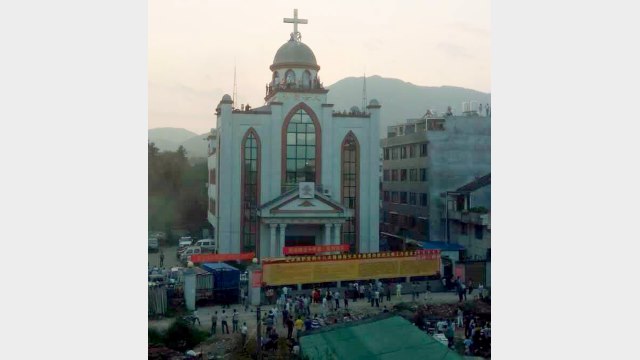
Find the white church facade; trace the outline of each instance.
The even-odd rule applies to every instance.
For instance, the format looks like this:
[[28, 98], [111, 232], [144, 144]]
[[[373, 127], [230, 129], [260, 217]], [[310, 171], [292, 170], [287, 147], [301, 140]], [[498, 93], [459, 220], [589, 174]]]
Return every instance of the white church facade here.
[[265, 90], [265, 106], [251, 109], [235, 109], [231, 96], [225, 95], [216, 107], [217, 125], [209, 139], [209, 209], [208, 218], [214, 230], [219, 254], [254, 252], [259, 259], [283, 256], [283, 246], [293, 246], [348, 244], [351, 252], [377, 252], [379, 248], [379, 127], [381, 107], [376, 100], [371, 100], [365, 109], [352, 109], [348, 114], [335, 112], [332, 104], [327, 103], [327, 91], [317, 77], [320, 68], [311, 49], [301, 41], [297, 25], [307, 21], [297, 18], [297, 10], [293, 19], [284, 20], [295, 25], [290, 40], [279, 48], [270, 67], [271, 79]]

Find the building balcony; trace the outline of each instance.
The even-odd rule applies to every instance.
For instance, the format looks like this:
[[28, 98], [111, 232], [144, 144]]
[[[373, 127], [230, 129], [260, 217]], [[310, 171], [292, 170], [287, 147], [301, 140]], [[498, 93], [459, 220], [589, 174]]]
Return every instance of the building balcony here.
[[454, 210], [449, 210], [448, 213], [443, 211], [442, 217], [443, 219], [456, 220], [464, 223], [478, 225], [490, 226], [490, 213], [471, 212], [467, 210], [460, 211]]

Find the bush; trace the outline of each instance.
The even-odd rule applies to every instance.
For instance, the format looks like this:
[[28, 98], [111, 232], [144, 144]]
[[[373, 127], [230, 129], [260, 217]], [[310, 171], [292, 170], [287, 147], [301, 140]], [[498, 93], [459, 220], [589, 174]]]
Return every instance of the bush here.
[[148, 343], [154, 345], [158, 345], [163, 344], [163, 339], [164, 341], [163, 335], [157, 330], [150, 328], [148, 330]]
[[198, 329], [186, 322], [181, 320], [175, 320], [169, 327], [164, 335], [164, 344], [170, 348], [182, 352], [193, 348], [200, 343], [208, 338], [208, 333]]

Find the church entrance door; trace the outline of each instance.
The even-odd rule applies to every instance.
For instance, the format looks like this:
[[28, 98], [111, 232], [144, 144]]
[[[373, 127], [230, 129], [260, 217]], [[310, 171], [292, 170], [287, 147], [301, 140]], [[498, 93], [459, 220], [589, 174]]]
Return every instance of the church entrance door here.
[[290, 236], [285, 236], [285, 246], [311, 246], [315, 245], [315, 238], [314, 236], [292, 235]]

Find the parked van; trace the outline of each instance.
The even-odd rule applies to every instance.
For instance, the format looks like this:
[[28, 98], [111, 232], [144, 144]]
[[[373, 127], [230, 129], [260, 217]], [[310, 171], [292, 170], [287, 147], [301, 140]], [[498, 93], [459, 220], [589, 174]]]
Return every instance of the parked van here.
[[181, 253], [180, 257], [180, 261], [184, 263], [190, 261], [191, 257], [191, 255], [200, 254], [202, 253], [202, 249], [200, 247], [196, 246], [191, 246], [187, 248]]
[[204, 253], [208, 253], [213, 252], [216, 250], [216, 245], [214, 240], [212, 239], [201, 239], [196, 242], [194, 246], [198, 246], [201, 247], [201, 248]]

